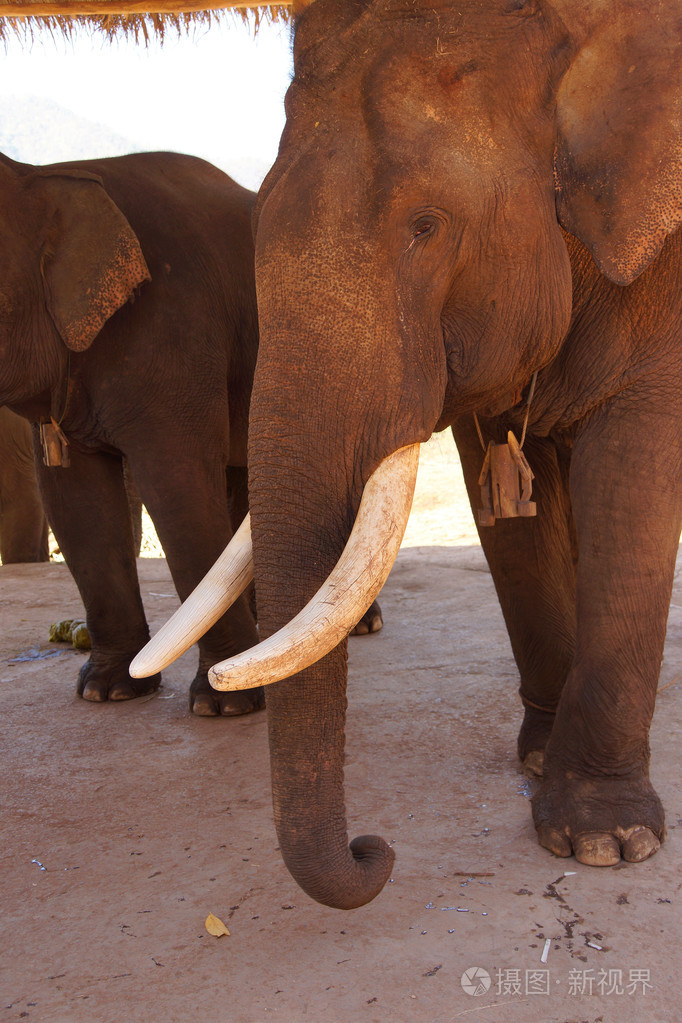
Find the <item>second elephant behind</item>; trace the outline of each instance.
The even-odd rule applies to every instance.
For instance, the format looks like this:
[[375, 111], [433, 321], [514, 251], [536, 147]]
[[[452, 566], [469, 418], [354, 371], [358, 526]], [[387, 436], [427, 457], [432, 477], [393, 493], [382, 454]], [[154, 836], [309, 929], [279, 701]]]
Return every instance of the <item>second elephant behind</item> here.
[[[0, 319], [0, 402], [35, 424], [44, 423], [56, 439], [56, 464], [47, 466], [35, 459], [41, 492], [50, 525], [79, 588], [85, 607], [93, 652], [80, 673], [78, 691], [86, 700], [126, 700], [157, 689], [161, 676], [130, 680], [127, 665], [149, 633], [140, 595], [123, 467], [125, 458], [159, 535], [179, 596], [186, 597], [246, 511], [246, 440], [249, 401], [258, 341], [250, 218], [254, 196], [208, 163], [182, 154], [149, 153], [34, 168], [0, 156], [0, 221], [5, 242], [0, 259], [0, 305], [10, 312]], [[190, 705], [196, 714], [241, 713], [262, 707], [262, 692], [250, 691], [238, 700], [216, 698], [206, 680], [206, 669], [218, 652], [237, 650], [258, 637], [248, 605], [243, 599], [201, 642], [198, 671], [191, 686]]]

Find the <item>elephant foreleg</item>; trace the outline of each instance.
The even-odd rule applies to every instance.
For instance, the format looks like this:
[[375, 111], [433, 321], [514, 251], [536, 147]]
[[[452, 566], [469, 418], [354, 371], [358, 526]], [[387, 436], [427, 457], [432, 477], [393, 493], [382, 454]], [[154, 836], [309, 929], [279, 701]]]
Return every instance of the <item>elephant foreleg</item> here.
[[143, 695], [158, 688], [161, 676], [132, 680], [128, 673], [129, 662], [149, 636], [137, 578], [132, 526], [121, 458], [103, 453], [84, 453], [71, 445], [69, 468], [45, 467], [38, 456], [36, 462], [43, 501], [56, 538], [83, 599], [92, 646], [90, 658], [81, 670], [78, 688], [79, 695], [90, 701], [124, 700]]
[[682, 520], [682, 445], [679, 394], [665, 392], [664, 382], [657, 380], [649, 393], [644, 383], [591, 417], [576, 438], [572, 456], [570, 486], [578, 545], [576, 650], [546, 751], [543, 783], [533, 799], [533, 814], [541, 843], [560, 856], [574, 853], [580, 861], [598, 866], [616, 863], [621, 857], [636, 862], [655, 852], [664, 834], [663, 808], [649, 780], [649, 729], [654, 707]]
[[[500, 519], [492, 526], [478, 527], [482, 546], [490, 567], [521, 679], [520, 692], [524, 707], [524, 717], [518, 739], [519, 756], [529, 769], [542, 773], [543, 752], [551, 732], [562, 689], [571, 666], [575, 647], [576, 619], [575, 600], [577, 548], [568, 490], [569, 452], [547, 438], [539, 439], [528, 437], [523, 449], [535, 475], [532, 498], [537, 502], [537, 517]], [[481, 502], [478, 480], [484, 455], [471, 418], [460, 420], [453, 428], [476, 523]], [[496, 428], [495, 422], [484, 424], [489, 433]]]

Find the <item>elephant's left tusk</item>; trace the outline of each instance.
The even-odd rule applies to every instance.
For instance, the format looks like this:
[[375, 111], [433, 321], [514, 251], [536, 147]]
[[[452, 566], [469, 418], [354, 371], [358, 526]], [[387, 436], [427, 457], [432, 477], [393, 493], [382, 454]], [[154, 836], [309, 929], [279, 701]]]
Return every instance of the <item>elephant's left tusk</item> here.
[[248, 514], [226, 548], [204, 578], [181, 606], [131, 662], [129, 671], [133, 678], [143, 678], [157, 673], [177, 659], [207, 632], [248, 586], [254, 576], [249, 514]]
[[398, 553], [409, 517], [416, 479], [420, 444], [413, 444], [396, 452], [384, 460], [367, 481], [352, 532], [339, 560], [325, 582], [302, 611], [284, 627], [261, 643], [231, 659], [219, 663], [209, 670], [209, 681], [216, 690], [241, 690], [282, 680], [309, 666], [327, 654], [345, 638], [376, 597], [388, 576]]

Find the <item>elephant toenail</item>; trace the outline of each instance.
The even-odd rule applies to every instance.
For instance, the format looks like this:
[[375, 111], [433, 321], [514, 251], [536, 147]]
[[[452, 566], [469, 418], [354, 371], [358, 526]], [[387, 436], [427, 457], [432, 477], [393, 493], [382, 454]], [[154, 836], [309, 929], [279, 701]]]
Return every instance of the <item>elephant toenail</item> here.
[[136, 696], [131, 687], [124, 684], [117, 684], [112, 687], [109, 692], [109, 701], [123, 701], [132, 699]]
[[571, 843], [566, 834], [549, 827], [540, 827], [538, 830], [538, 840], [541, 845], [557, 856], [562, 858], [569, 857], [572, 851]]
[[575, 856], [578, 861], [590, 866], [613, 866], [620, 862], [620, 847], [616, 838], [609, 833], [583, 833], [575, 838], [573, 844]]
[[629, 862], [641, 862], [657, 852], [660, 847], [661, 843], [655, 834], [648, 828], [644, 826], [637, 826], [626, 833], [623, 838], [623, 858]]
[[98, 686], [87, 684], [83, 690], [82, 694], [82, 698], [90, 702], [105, 702], [106, 698], [102, 693]]

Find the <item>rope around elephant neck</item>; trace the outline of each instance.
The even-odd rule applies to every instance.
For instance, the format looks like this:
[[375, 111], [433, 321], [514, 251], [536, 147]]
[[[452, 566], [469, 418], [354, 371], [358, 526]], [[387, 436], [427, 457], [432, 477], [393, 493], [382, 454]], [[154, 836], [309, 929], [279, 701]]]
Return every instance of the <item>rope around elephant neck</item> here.
[[56, 416], [53, 416], [58, 426], [60, 426], [64, 419], [68, 408], [69, 398], [70, 375], [71, 357], [71, 351], [67, 349], [67, 362], [65, 378], [65, 388], [62, 415], [57, 420]]
[[[529, 415], [530, 406], [533, 398], [538, 374], [536, 370], [531, 379], [526, 405], [521, 437], [518, 448], [522, 448], [525, 441]], [[474, 412], [474, 420], [481, 448], [485, 452], [487, 447], [484, 441], [477, 414]]]

